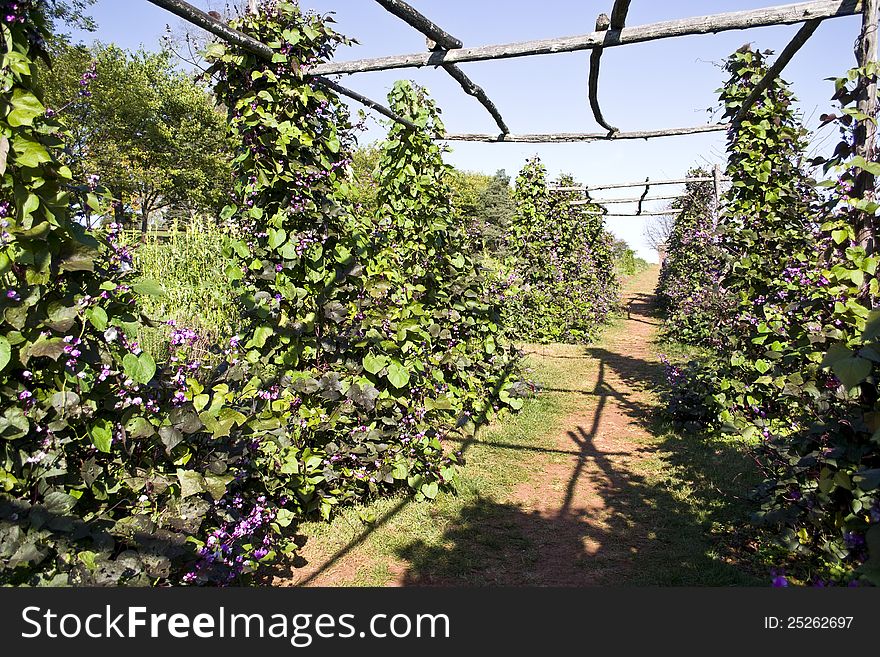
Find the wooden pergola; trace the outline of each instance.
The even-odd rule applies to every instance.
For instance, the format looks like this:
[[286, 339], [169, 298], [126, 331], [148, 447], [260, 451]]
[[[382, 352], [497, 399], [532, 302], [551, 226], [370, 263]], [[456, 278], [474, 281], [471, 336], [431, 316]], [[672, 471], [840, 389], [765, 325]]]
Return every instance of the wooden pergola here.
[[[435, 135], [438, 140], [496, 143], [564, 143], [648, 139], [724, 131], [743, 118], [825, 20], [862, 14], [862, 30], [856, 46], [856, 59], [861, 68], [878, 59], [878, 11], [880, 0], [815, 0], [779, 6], [701, 16], [630, 27], [625, 23], [632, 0], [614, 0], [610, 15], [599, 14], [594, 32], [582, 35], [469, 48], [403, 0], [375, 0], [380, 6], [424, 35], [427, 40], [426, 52], [320, 64], [307, 70], [317, 84], [324, 86], [412, 129], [417, 129], [414, 124], [382, 104], [339, 84], [327, 76], [423, 67], [440, 67], [484, 107], [499, 128], [499, 134], [453, 134]], [[602, 55], [607, 48], [672, 38], [762, 27], [803, 24], [744, 102], [731, 123], [709, 124], [691, 127], [621, 131], [606, 120], [599, 104], [599, 84]], [[589, 103], [595, 119], [607, 132], [539, 134], [512, 134], [499, 109], [482, 89], [458, 65], [464, 63], [566, 53], [591, 50], [588, 90]], [[183, 0], [148, 0], [225, 41], [270, 61], [274, 53], [269, 46], [229, 26], [219, 18], [204, 12]], [[875, 158], [877, 126], [873, 120], [860, 121], [857, 131], [858, 154], [870, 162]], [[642, 204], [653, 199], [646, 198], [651, 186], [697, 181], [693, 178], [676, 181], [649, 181], [579, 189], [587, 194], [584, 203], [596, 203], [589, 198], [589, 190], [646, 186], [641, 198], [629, 202], [639, 202], [638, 216], [648, 216], [642, 212]], [[876, 87], [864, 91], [859, 103], [859, 111], [870, 118], [878, 115], [877, 91]], [[876, 177], [864, 170], [857, 183], [863, 195], [872, 196]], [[865, 215], [859, 230], [863, 240], [868, 240], [873, 230], [873, 218]], [[717, 202], [721, 181], [720, 172], [716, 169], [712, 178]], [[248, 0], [251, 11], [256, 9], [256, 0]], [[610, 199], [609, 203], [622, 203], [626, 201]]]
[[[615, 0], [610, 17], [602, 13], [597, 20], [596, 31], [583, 35], [464, 49], [462, 43], [403, 0], [375, 0], [380, 6], [424, 35], [428, 45], [427, 52], [321, 64], [307, 69], [315, 81], [397, 122], [412, 128], [412, 123], [381, 104], [339, 84], [326, 76], [431, 66], [441, 68], [461, 86], [464, 92], [476, 98], [491, 116], [501, 131], [497, 134], [438, 134], [438, 139], [456, 141], [542, 143], [587, 142], [613, 140], [648, 139], [728, 130], [731, 124], [711, 124], [681, 128], [649, 129], [624, 132], [608, 123], [601, 111], [598, 92], [602, 54], [608, 48], [671, 38], [761, 27], [803, 23], [802, 27], [740, 109], [739, 116], [743, 115], [778, 76], [823, 21], [863, 13], [865, 23], [859, 49], [860, 65], [876, 59], [877, 0], [816, 0], [794, 4], [681, 19], [627, 28], [626, 22], [631, 0]], [[589, 102], [595, 119], [607, 132], [593, 133], [512, 134], [497, 107], [482, 88], [471, 80], [458, 65], [462, 63], [565, 53], [592, 50], [589, 74]], [[266, 59], [271, 59], [272, 51], [268, 46], [230, 27], [220, 19], [206, 13], [183, 0], [147, 0], [226, 41]]]

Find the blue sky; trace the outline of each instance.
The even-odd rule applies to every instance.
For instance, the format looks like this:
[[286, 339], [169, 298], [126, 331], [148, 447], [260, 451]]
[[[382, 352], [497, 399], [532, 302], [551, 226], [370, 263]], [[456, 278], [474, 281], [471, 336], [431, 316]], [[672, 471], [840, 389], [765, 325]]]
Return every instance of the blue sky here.
[[[603, 58], [600, 100], [606, 119], [624, 131], [690, 126], [709, 122], [724, 77], [718, 63], [747, 41], [762, 49], [782, 50], [799, 26], [783, 26], [665, 40], [608, 49]], [[459, 168], [490, 173], [502, 168], [514, 176], [528, 156], [540, 155], [553, 176], [565, 171], [587, 184], [681, 177], [692, 165], [724, 163], [724, 133], [715, 133], [633, 142], [543, 145], [455, 143], [447, 159]], [[495, 100], [513, 133], [591, 132], [600, 130], [593, 119], [587, 101], [588, 52], [464, 64], [462, 68]], [[613, 0], [489, 0], [465, 2], [460, 0], [411, 0], [411, 4], [470, 47], [592, 32], [598, 13], [609, 11]], [[784, 77], [791, 82], [809, 127], [816, 127], [819, 115], [831, 109], [832, 82], [827, 81], [854, 66], [853, 46], [861, 25], [858, 16], [826, 21], [786, 70]], [[424, 38], [370, 0], [301, 0], [301, 6], [324, 13], [334, 12], [338, 30], [360, 42], [337, 53], [340, 60], [424, 51]], [[449, 132], [498, 132], [492, 120], [477, 102], [465, 94], [442, 70], [407, 69], [359, 74], [343, 79], [343, 84], [381, 101], [396, 79], [407, 78], [427, 86], [443, 110]], [[158, 48], [167, 24], [177, 29], [181, 21], [144, 0], [99, 0], [92, 11], [100, 30], [82, 39], [116, 43], [127, 48]], [[684, 17], [778, 5], [778, 0], [634, 1], [627, 20], [630, 26]], [[635, 247], [646, 258], [657, 259], [644, 241], [645, 218], [608, 219], [610, 229]], [[833, 142], [836, 136], [828, 128], [814, 136], [816, 149]], [[223, 8], [223, 0], [190, 0], [203, 8]], [[381, 138], [382, 132], [378, 125], [367, 132], [366, 139]], [[632, 197], [634, 190], [623, 190], [606, 196]], [[633, 211], [629, 206], [614, 206], [622, 212]]]

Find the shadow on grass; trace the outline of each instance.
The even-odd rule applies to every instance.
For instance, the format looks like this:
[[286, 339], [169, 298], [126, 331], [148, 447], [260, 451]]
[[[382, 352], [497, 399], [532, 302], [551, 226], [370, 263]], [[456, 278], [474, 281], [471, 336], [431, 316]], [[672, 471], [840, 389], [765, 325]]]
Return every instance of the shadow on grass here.
[[[737, 478], [750, 465], [746, 454], [733, 443], [663, 433], [659, 443], [644, 447], [652, 468], [635, 470], [616, 457], [630, 455], [601, 449], [594, 440], [605, 406], [599, 401], [590, 427], [580, 427], [568, 434], [577, 457], [553, 514], [525, 510], [517, 505], [480, 498], [465, 508], [444, 534], [441, 543], [433, 546], [417, 540], [398, 551], [398, 556], [409, 564], [402, 578], [403, 585], [430, 586], [500, 586], [683, 585], [700, 586], [759, 585], [764, 583], [751, 569], [732, 536], [735, 529], [747, 521], [751, 508], [742, 498], [752, 482]], [[579, 484], [588, 481], [596, 499], [584, 499], [576, 494]], [[530, 449], [526, 446], [493, 444], [498, 449]]]
[[[748, 474], [753, 469], [745, 451], [732, 441], [681, 435], [666, 430], [653, 414], [653, 408], [611, 385], [609, 373], [636, 390], [655, 387], [660, 381], [661, 365], [591, 346], [580, 356], [563, 357], [595, 359], [599, 370], [594, 390], [582, 393], [596, 399], [590, 422], [569, 433], [570, 449], [554, 449], [472, 438], [460, 440], [462, 452], [479, 443], [485, 448], [568, 456], [568, 472], [563, 492], [546, 490], [546, 496], [561, 495], [551, 513], [525, 510], [519, 506], [480, 495], [450, 522], [438, 545], [417, 540], [397, 550], [397, 556], [406, 562], [400, 582], [406, 585], [468, 586], [709, 585], [752, 585], [765, 583], [751, 572], [749, 562], [735, 538], [735, 529], [747, 522], [751, 509], [744, 497], [754, 482]], [[601, 449], [595, 441], [608, 405], [613, 399], [619, 409], [656, 438], [629, 453]], [[311, 572], [300, 584], [311, 583], [387, 523], [411, 502], [405, 499]], [[648, 295], [637, 295], [628, 306], [629, 313], [652, 321], [655, 311]], [[590, 498], [578, 494], [583, 483], [589, 483]]]

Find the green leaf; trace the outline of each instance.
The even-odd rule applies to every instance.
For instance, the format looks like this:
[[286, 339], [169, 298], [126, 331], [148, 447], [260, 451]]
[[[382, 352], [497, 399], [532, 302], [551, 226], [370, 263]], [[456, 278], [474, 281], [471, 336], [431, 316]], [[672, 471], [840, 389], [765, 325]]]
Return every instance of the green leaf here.
[[151, 437], [156, 434], [155, 428], [146, 418], [137, 416], [132, 418], [125, 426], [128, 436], [134, 439], [138, 439]]
[[394, 359], [388, 366], [386, 375], [388, 380], [394, 387], [399, 389], [403, 388], [409, 383], [410, 377], [410, 373], [406, 366]]
[[132, 286], [132, 288], [136, 293], [147, 296], [156, 297], [163, 297], [167, 295], [163, 286], [160, 282], [150, 279], [142, 279]]
[[425, 484], [421, 486], [420, 490], [425, 497], [432, 500], [435, 499], [439, 491], [439, 487], [436, 481], [431, 483]]
[[824, 357], [820, 366], [824, 369], [830, 367], [835, 363], [843, 359], [850, 358], [854, 355], [854, 352], [843, 345], [835, 342], [829, 349]]
[[31, 92], [21, 88], [16, 88], [13, 93], [11, 101], [12, 110], [9, 114], [7, 120], [11, 127], [31, 126], [35, 118], [45, 114], [45, 108], [36, 96]]
[[54, 393], [51, 399], [51, 405], [57, 412], [63, 415], [79, 410], [80, 399], [79, 395], [71, 391], [61, 391]]
[[204, 476], [204, 486], [207, 491], [215, 501], [222, 499], [226, 492], [228, 484], [232, 482], [235, 478], [233, 475], [224, 475], [208, 474]]
[[101, 420], [90, 428], [89, 433], [92, 443], [100, 452], [107, 453], [111, 452], [113, 424], [108, 420]]
[[44, 146], [38, 142], [20, 136], [15, 138], [13, 145], [13, 149], [16, 155], [15, 160], [18, 165], [24, 167], [35, 168], [40, 165], [51, 161], [51, 158]]
[[370, 353], [363, 358], [363, 365], [366, 371], [372, 374], [376, 375], [388, 365], [389, 359], [384, 356], [376, 356]]
[[30, 427], [29, 421], [22, 409], [12, 406], [7, 409], [0, 418], [0, 437], [7, 440], [15, 440], [28, 434]]
[[832, 231], [832, 238], [837, 245], [841, 244], [850, 239], [850, 232], [847, 230], [840, 229]]
[[49, 512], [58, 516], [63, 516], [69, 514], [77, 503], [77, 499], [66, 493], [59, 491], [53, 491], [46, 494], [44, 498], [44, 505]]
[[287, 237], [286, 231], [279, 229], [269, 229], [269, 235], [268, 244], [271, 249], [276, 249], [280, 246], [286, 241]]
[[186, 498], [201, 493], [205, 491], [205, 479], [201, 474], [195, 471], [189, 470], [178, 469], [176, 473], [181, 489], [181, 497]]
[[880, 487], [880, 468], [874, 469], [863, 470], [855, 474], [853, 478], [854, 483], [862, 490], [868, 492], [872, 491]]
[[844, 386], [848, 389], [851, 389], [866, 379], [870, 374], [872, 370], [871, 362], [865, 359], [858, 357], [840, 359], [833, 364], [831, 369]]
[[153, 378], [156, 372], [156, 364], [153, 358], [148, 354], [144, 352], [137, 356], [133, 354], [126, 354], [123, 360], [123, 365], [126, 376], [136, 382], [145, 385], [149, 383]]
[[96, 306], [91, 308], [86, 312], [86, 316], [89, 322], [99, 331], [104, 332], [108, 327], [108, 317], [106, 312], [103, 308]]
[[261, 326], [256, 329], [252, 338], [247, 345], [250, 347], [254, 347], [261, 348], [265, 346], [267, 340], [274, 334], [274, 330], [268, 326]]
[[755, 368], [759, 373], [764, 374], [771, 369], [771, 364], [764, 360], [760, 359], [754, 363]]
[[11, 357], [11, 346], [8, 340], [4, 337], [0, 335], [0, 370], [1, 372], [10, 361]]

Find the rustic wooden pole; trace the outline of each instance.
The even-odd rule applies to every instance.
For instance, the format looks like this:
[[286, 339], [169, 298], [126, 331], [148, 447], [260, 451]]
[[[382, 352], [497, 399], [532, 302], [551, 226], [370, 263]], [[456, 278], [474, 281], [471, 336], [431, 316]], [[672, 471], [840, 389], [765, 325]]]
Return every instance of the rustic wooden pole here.
[[[400, 0], [376, 0], [382, 7], [420, 32], [428, 38], [428, 47], [432, 50], [454, 50], [462, 47], [462, 42], [442, 29], [407, 3]], [[473, 97], [480, 102], [493, 118], [503, 134], [508, 134], [510, 131], [494, 102], [490, 99], [483, 88], [476, 84], [466, 75], [462, 69], [454, 64], [445, 64], [441, 67], [461, 86], [465, 93]]]
[[[608, 123], [603, 116], [598, 99], [598, 89], [603, 48], [598, 48], [592, 51], [590, 62], [589, 85], [589, 101], [594, 117], [598, 124], [610, 132], [616, 132], [620, 130]], [[610, 19], [605, 13], [599, 15], [596, 24], [596, 32], [606, 32], [610, 29], [618, 32], [624, 28], [629, 7], [631, 0], [615, 0]]]
[[733, 121], [741, 121], [748, 113], [754, 104], [770, 87], [775, 80], [779, 77], [782, 71], [814, 33], [822, 22], [821, 18], [809, 21], [803, 25], [792, 40], [785, 48], [742, 104]]
[[[598, 99], [598, 88], [601, 65], [601, 61], [604, 50], [600, 47], [592, 51], [590, 59], [590, 66], [588, 86], [588, 94], [590, 106], [594, 117], [597, 123], [611, 133], [620, 131], [606, 121], [603, 115]], [[595, 27], [596, 32], [607, 32], [611, 25], [611, 21], [609, 17], [603, 13], [597, 19]]]
[[[599, 205], [620, 204], [635, 204], [643, 199], [636, 197], [634, 198], [606, 199], [594, 199], [591, 201]], [[644, 203], [648, 203], [660, 201], [668, 201], [682, 198], [682, 195], [670, 195], [668, 196], [652, 196], [643, 200]]]
[[[639, 182], [618, 183], [599, 185], [564, 187], [550, 187], [549, 192], [564, 192], [583, 191], [588, 192], [600, 190], [619, 189], [641, 187], [645, 186], [645, 181], [637, 181]], [[659, 180], [653, 180], [650, 182], [651, 186], [678, 185], [694, 182], [713, 182], [713, 177], [705, 176], [707, 177], [694, 177], [677, 179]], [[726, 177], [722, 180], [731, 180]]]
[[686, 128], [678, 128], [644, 131], [604, 133], [574, 133], [502, 135], [482, 134], [447, 134], [443, 139], [451, 141], [463, 141], [497, 143], [563, 143], [626, 140], [646, 139], [724, 131], [729, 128], [729, 124], [710, 124], [701, 126]]
[[809, 2], [668, 21], [640, 26], [583, 35], [525, 42], [404, 55], [344, 62], [331, 62], [311, 68], [314, 74], [337, 74], [442, 65], [446, 63], [458, 63], [589, 50], [691, 35], [696, 35], [777, 25], [802, 23], [815, 19], [824, 19], [854, 15], [861, 12], [861, 0], [814, 0]]
[[[637, 214], [641, 215], [643, 210], [643, 205], [649, 193], [650, 189], [650, 184], [646, 184], [645, 190], [640, 199], [638, 203], [638, 207]], [[646, 178], [646, 183], [650, 182], [650, 178]]]
[[405, 22], [432, 40], [435, 45], [434, 49], [454, 50], [463, 46], [461, 41], [445, 31], [407, 3], [399, 0], [374, 0], [387, 11]]
[[[682, 211], [679, 210], [671, 210], [673, 211], [643, 213], [639, 214], [609, 213], [604, 213], [604, 216], [609, 217], [629, 217], [633, 218], [646, 217], [671, 216], [678, 214]], [[571, 205], [581, 205], [586, 204], [585, 202], [572, 202]]]
[[720, 214], [722, 191], [722, 173], [720, 165], [715, 164], [713, 168], [713, 180], [714, 202], [714, 211], [716, 218]]
[[613, 7], [611, 15], [611, 30], [621, 30], [624, 28], [631, 0], [616, 0]]
[[[855, 154], [862, 157], [868, 162], [875, 162], [877, 155], [877, 123], [878, 105], [877, 98], [878, 88], [876, 75], [871, 74], [860, 90], [858, 101], [858, 111], [870, 118], [858, 122], [855, 131]], [[866, 68], [878, 60], [878, 11], [880, 0], [864, 0], [864, 7], [862, 31], [856, 47], [856, 56], [859, 68]], [[876, 223], [873, 213], [860, 212], [857, 219], [856, 228], [858, 242], [871, 254], [876, 251]], [[868, 171], [862, 169], [857, 177], [853, 192], [854, 198], [862, 198], [871, 202], [876, 196], [876, 177]]]
[[[270, 47], [247, 35], [231, 28], [225, 23], [182, 0], [147, 0], [151, 3], [176, 15], [186, 21], [208, 31], [226, 42], [241, 48], [264, 59], [271, 61], [275, 53]], [[370, 108], [385, 116], [414, 130], [422, 130], [412, 122], [398, 115], [388, 108], [358, 93], [320, 76], [313, 76], [317, 83]]]

